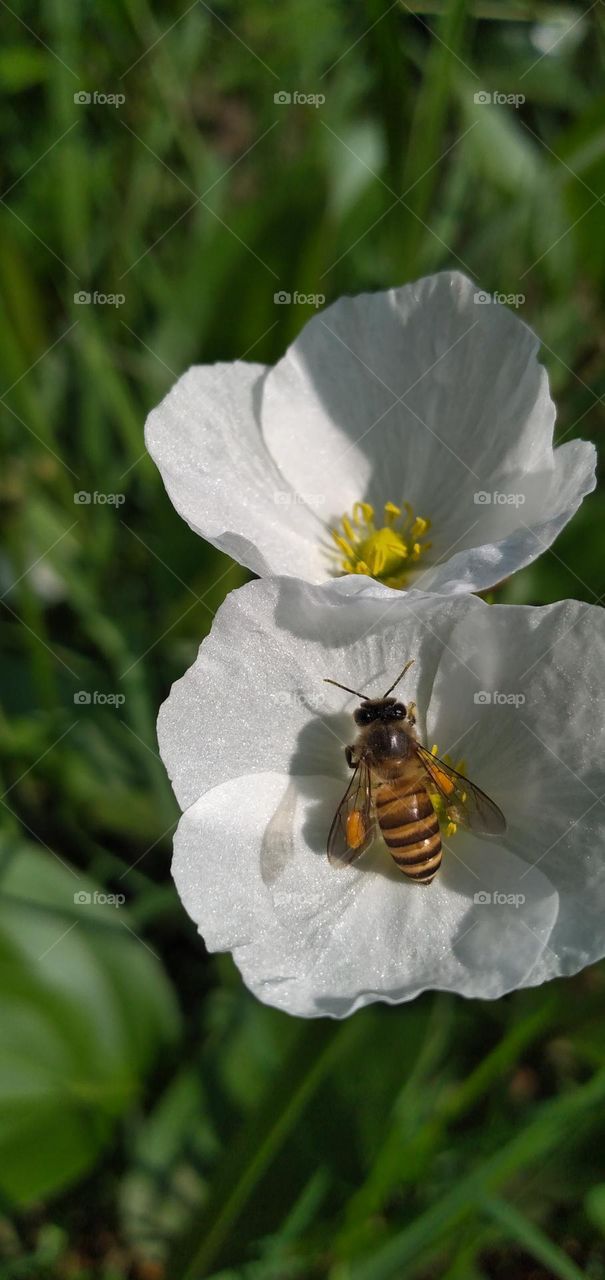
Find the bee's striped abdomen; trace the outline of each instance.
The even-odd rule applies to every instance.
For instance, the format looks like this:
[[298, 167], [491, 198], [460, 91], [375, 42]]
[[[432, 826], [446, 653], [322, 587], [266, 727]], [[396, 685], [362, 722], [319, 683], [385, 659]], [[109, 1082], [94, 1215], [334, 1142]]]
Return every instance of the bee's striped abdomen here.
[[377, 817], [383, 838], [396, 864], [405, 875], [419, 883], [430, 883], [439, 869], [442, 859], [442, 849], [438, 819], [425, 786], [414, 776], [401, 775], [386, 782], [377, 783], [374, 793]]

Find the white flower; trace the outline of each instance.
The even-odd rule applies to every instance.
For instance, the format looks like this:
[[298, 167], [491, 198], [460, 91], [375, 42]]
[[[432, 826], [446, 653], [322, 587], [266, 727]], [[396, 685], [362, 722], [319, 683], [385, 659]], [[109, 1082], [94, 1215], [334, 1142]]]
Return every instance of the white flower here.
[[176, 509], [198, 533], [261, 576], [285, 574], [316, 582], [357, 571], [395, 587], [412, 586], [444, 593], [486, 589], [533, 560], [550, 545], [594, 485], [594, 447], [576, 440], [552, 450], [554, 411], [544, 368], [537, 362], [538, 339], [511, 311], [491, 300], [460, 273], [443, 272], [402, 288], [340, 300], [312, 318], [275, 368], [242, 362], [190, 368], [147, 420], [146, 439]]
[[[175, 840], [174, 876], [181, 897], [211, 951], [231, 950], [247, 985], [263, 1001], [302, 1016], [343, 1016], [374, 1000], [397, 1004], [430, 987], [486, 998], [577, 970], [605, 954], [604, 719], [605, 617], [601, 609], [571, 601], [545, 607], [489, 606], [477, 598], [396, 592], [365, 580], [316, 586], [285, 578], [250, 584], [228, 596], [191, 670], [175, 684], [159, 715], [160, 749], [184, 813]], [[382, 694], [410, 656], [416, 660], [397, 692], [405, 702], [416, 701], [418, 740], [458, 764], [502, 809], [509, 825], [502, 838], [477, 837], [460, 829], [444, 839], [443, 867], [430, 887], [414, 885], [397, 870], [381, 838], [353, 866], [334, 871], [325, 854], [328, 829], [349, 777], [342, 745], [353, 742], [355, 698], [323, 682], [326, 676], [373, 695]]]

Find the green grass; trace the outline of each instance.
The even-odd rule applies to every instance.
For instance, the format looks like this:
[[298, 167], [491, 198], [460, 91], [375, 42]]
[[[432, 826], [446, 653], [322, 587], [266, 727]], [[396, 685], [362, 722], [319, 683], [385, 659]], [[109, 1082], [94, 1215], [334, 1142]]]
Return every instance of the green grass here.
[[[568, 1280], [605, 1278], [605, 1188], [599, 1154], [605, 1135], [604, 968], [488, 1004], [430, 994], [401, 1009], [371, 1008], [342, 1025], [297, 1023], [254, 1002], [227, 957], [208, 958], [178, 900], [169, 875], [171, 836], [179, 814], [157, 751], [154, 719], [171, 683], [190, 665], [221, 601], [247, 575], [180, 522], [142, 445], [144, 416], [191, 361], [278, 358], [312, 309], [274, 306], [276, 289], [338, 295], [405, 282], [431, 270], [462, 265], [485, 289], [525, 295], [518, 314], [539, 332], [558, 410], [558, 439], [597, 439], [603, 401], [605, 122], [603, 5], [424, 0], [421, 4], [295, 0], [148, 5], [147, 0], [2, 5], [0, 87], [3, 130], [0, 392], [5, 453], [1, 478], [2, 730], [0, 737], [0, 1000], [5, 1046], [0, 1059], [0, 1254], [3, 1278], [76, 1280], [286, 1280], [291, 1276], [339, 1280]], [[489, 598], [540, 604], [570, 595], [594, 603], [603, 592], [604, 494], [597, 490], [547, 555]], [[127, 907], [96, 906], [84, 925], [72, 895], [82, 889], [126, 896]], [[570, 30], [547, 57], [539, 51], [545, 25], [568, 14]], [[279, 107], [274, 92], [325, 93], [323, 106]], [[525, 96], [519, 108], [475, 104], [480, 90]], [[78, 290], [125, 296], [120, 306], [75, 304]], [[74, 103], [74, 92], [125, 94], [122, 105]], [[124, 697], [121, 704], [74, 704], [78, 689]], [[121, 505], [73, 502], [78, 491], [123, 494]]]

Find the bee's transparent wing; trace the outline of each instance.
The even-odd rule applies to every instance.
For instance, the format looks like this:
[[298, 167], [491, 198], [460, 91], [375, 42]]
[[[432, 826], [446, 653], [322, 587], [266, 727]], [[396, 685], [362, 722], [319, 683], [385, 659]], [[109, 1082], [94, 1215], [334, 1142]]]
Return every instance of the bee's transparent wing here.
[[451, 821], [465, 826], [474, 832], [479, 834], [500, 835], [506, 830], [506, 820], [500, 809], [484, 792], [442, 760], [436, 757], [424, 747], [416, 743], [417, 753], [433, 785], [443, 798], [448, 816]]
[[357, 766], [341, 802], [338, 807], [329, 832], [327, 847], [328, 857], [332, 866], [336, 868], [351, 865], [369, 846], [375, 836], [376, 822], [372, 797], [370, 770], [361, 761]]

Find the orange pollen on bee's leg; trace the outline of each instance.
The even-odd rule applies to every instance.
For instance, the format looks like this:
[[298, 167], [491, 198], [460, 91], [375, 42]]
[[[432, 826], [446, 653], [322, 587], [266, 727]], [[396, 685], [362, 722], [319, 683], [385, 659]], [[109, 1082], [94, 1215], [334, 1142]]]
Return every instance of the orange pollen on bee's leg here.
[[347, 816], [346, 825], [346, 837], [348, 846], [353, 849], [359, 848], [363, 843], [367, 834], [367, 826], [364, 817], [358, 810], [354, 810]]

